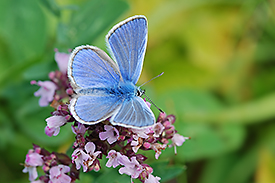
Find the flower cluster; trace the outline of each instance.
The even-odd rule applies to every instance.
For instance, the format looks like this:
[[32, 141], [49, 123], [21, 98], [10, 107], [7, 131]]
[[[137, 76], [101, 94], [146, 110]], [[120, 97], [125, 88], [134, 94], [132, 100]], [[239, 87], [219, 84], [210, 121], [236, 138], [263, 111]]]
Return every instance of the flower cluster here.
[[[29, 180], [33, 183], [42, 183], [47, 182], [51, 183], [62, 182], [74, 182], [79, 177], [79, 173], [76, 169], [75, 165], [71, 163], [71, 160], [67, 155], [59, 153], [54, 153], [56, 152], [51, 153], [44, 149], [39, 147], [38, 145], [33, 145], [33, 149], [30, 149], [26, 157], [24, 165], [25, 167], [23, 170], [24, 173], [29, 173]], [[44, 170], [45, 175], [40, 176], [38, 180], [35, 180], [38, 178], [37, 167], [41, 165], [43, 172]]]
[[[115, 168], [119, 166], [119, 173], [128, 175], [133, 179], [138, 179], [142, 182], [148, 183], [151, 182], [159, 183], [160, 178], [152, 175], [153, 169], [149, 165], [144, 163], [147, 157], [139, 153], [141, 149], [142, 151], [153, 150], [155, 153], [155, 158], [158, 159], [162, 152], [167, 148], [174, 147], [176, 152], [176, 146], [181, 146], [187, 138], [178, 134], [174, 127], [175, 115], [167, 115], [164, 113], [160, 113], [154, 126], [140, 129], [122, 127], [120, 126], [113, 126], [108, 120], [94, 125], [84, 125], [75, 120], [68, 110], [68, 104], [71, 99], [73, 92], [67, 77], [66, 72], [67, 65], [70, 54], [56, 52], [55, 57], [60, 70], [49, 73], [50, 81], [31, 81], [31, 84], [36, 84], [41, 87], [35, 94], [35, 96], [40, 96], [39, 105], [44, 106], [50, 105], [55, 109], [51, 116], [46, 119], [47, 125], [44, 132], [49, 136], [58, 136], [60, 128], [68, 123], [71, 123], [72, 131], [75, 135], [75, 140], [72, 145], [73, 151], [70, 159], [67, 155], [58, 153], [50, 153], [36, 145], [30, 150], [26, 156], [23, 173], [29, 172], [29, 181], [36, 182], [58, 182], [62, 183], [69, 182], [73, 182], [79, 178], [79, 172], [82, 167], [82, 172], [97, 171], [101, 169], [101, 160], [104, 155], [108, 160], [105, 166]], [[38, 176], [36, 169], [40, 166], [44, 170], [44, 175]], [[146, 102], [149, 107], [150, 103]]]

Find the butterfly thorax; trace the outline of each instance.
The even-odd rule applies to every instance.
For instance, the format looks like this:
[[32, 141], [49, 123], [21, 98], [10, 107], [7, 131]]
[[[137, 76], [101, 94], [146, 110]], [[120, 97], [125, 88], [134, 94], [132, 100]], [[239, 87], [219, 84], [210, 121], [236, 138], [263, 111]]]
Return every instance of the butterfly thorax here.
[[120, 81], [117, 86], [113, 87], [110, 91], [110, 94], [112, 94], [116, 96], [119, 96], [125, 99], [130, 99], [137, 95], [137, 90], [138, 90], [136, 86], [131, 82], [125, 81]]

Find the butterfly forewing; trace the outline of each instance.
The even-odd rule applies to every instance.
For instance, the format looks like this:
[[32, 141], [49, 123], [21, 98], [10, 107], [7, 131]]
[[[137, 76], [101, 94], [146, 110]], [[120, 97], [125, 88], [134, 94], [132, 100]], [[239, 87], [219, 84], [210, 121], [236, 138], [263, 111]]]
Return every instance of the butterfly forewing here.
[[147, 44], [147, 19], [143, 16], [140, 15], [138, 16], [131, 17], [120, 23], [115, 26], [111, 29], [106, 37], [106, 41], [113, 58], [117, 63], [119, 67], [122, 76], [124, 80], [130, 81], [135, 84], [136, 84], [138, 80], [141, 73], [145, 53]]
[[73, 52], [70, 58], [68, 68], [68, 76], [73, 86], [76, 90], [79, 88], [104, 87], [109, 87], [114, 85], [118, 83], [121, 77], [118, 70], [117, 66], [105, 52], [96, 47], [90, 46], [81, 46], [76, 48]]

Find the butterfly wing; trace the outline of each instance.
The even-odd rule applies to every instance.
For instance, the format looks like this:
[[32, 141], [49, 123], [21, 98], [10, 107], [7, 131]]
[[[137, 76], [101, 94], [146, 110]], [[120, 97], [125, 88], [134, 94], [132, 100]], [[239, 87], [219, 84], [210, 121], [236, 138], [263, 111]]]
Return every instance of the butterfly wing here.
[[76, 93], [78, 89], [83, 88], [106, 87], [111, 86], [118, 83], [121, 78], [118, 67], [106, 53], [97, 47], [87, 45], [85, 46], [80, 46], [74, 49], [70, 57], [68, 65], [68, 76], [71, 82], [72, 86], [75, 89]]
[[105, 52], [96, 47], [90, 46], [81, 46], [76, 48], [71, 55], [68, 66], [68, 76], [75, 91], [76, 95], [70, 102], [69, 109], [75, 119], [82, 123], [89, 124], [93, 124], [97, 123], [106, 119], [116, 112], [120, 107], [122, 103], [122, 99], [117, 96], [113, 96], [108, 93], [107, 88], [113, 87], [115, 85], [120, 81], [121, 77], [117, 66], [109, 57]]
[[87, 124], [95, 124], [104, 120], [108, 118], [119, 110], [122, 103], [122, 100], [116, 97], [114, 97], [109, 95], [105, 95], [101, 94], [103, 95], [78, 95], [74, 98], [71, 101], [69, 107], [72, 114], [76, 120], [82, 123]]
[[110, 120], [111, 124], [122, 126], [134, 128], [139, 128], [151, 126], [155, 124], [155, 118], [153, 113], [142, 98], [137, 96], [133, 98], [128, 100], [126, 98], [123, 102], [121, 107], [118, 112], [113, 115]]
[[[147, 21], [146, 17], [139, 15], [129, 18], [114, 26], [109, 32], [106, 37], [106, 41], [112, 57], [117, 63], [119, 67], [123, 80], [129, 81], [134, 84], [136, 84], [140, 76], [143, 64], [147, 43], [147, 33], [148, 35]], [[155, 123], [155, 119], [154, 115], [151, 110], [146, 104], [142, 98], [136, 96], [132, 98], [124, 100], [122, 105], [118, 112], [111, 117], [110, 122], [115, 125], [125, 126], [126, 127], [139, 128], [151, 126]]]
[[111, 54], [113, 58], [117, 63], [119, 67], [123, 80], [129, 81], [136, 84], [138, 80], [141, 73], [145, 53], [147, 44], [147, 21], [146, 17], [139, 15], [128, 18], [113, 27], [109, 32], [106, 37], [106, 41]]

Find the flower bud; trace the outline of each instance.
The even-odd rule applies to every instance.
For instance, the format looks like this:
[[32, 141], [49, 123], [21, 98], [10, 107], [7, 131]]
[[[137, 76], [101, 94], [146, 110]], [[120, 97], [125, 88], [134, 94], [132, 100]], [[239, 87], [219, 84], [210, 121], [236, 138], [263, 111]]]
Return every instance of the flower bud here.
[[149, 149], [151, 146], [151, 144], [147, 142], [144, 142], [143, 146], [145, 147], [143, 148]]

